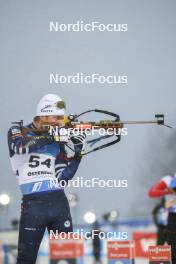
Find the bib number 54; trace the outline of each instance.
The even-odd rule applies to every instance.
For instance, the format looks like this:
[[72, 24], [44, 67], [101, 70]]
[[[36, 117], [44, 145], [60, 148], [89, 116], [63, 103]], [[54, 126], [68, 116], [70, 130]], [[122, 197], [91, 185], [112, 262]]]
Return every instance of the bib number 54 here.
[[49, 168], [51, 167], [51, 159], [49, 158], [43, 161], [40, 160], [40, 156], [32, 155], [31, 154], [29, 161], [29, 167], [31, 168], [35, 168], [41, 165], [46, 165], [48, 169]]

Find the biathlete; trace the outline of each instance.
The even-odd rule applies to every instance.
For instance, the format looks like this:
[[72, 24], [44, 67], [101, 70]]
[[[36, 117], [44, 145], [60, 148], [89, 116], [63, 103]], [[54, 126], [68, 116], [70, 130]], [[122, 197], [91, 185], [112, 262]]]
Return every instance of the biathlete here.
[[[18, 249], [17, 264], [34, 264], [36, 261], [38, 250], [46, 228], [50, 233], [50, 230], [57, 232], [64, 232], [68, 233], [73, 231], [72, 222], [68, 201], [65, 194], [63, 185], [59, 184], [62, 181], [67, 182], [73, 178], [79, 166], [81, 159], [80, 155], [85, 141], [85, 135], [74, 136], [74, 134], [71, 139], [75, 147], [75, 155], [70, 159], [68, 159], [63, 143], [56, 142], [53, 137], [47, 133], [31, 132], [27, 133], [28, 138], [23, 137], [20, 127], [13, 125], [8, 132], [8, 142], [11, 164], [18, 181], [22, 194], [21, 213], [19, 230]], [[65, 112], [65, 104], [59, 96], [52, 94], [48, 94], [43, 97], [38, 104], [36, 116], [31, 124], [25, 126], [30, 129], [39, 129], [43, 127], [43, 123], [58, 123], [62, 128]]]
[[150, 190], [149, 191], [149, 196], [153, 198], [157, 198], [164, 197], [165, 199], [165, 206], [168, 210], [168, 222], [166, 228], [166, 240], [169, 245], [171, 245], [172, 257], [172, 264], [176, 264], [176, 175], [168, 175], [164, 177], [159, 181], [159, 182], [152, 186]]

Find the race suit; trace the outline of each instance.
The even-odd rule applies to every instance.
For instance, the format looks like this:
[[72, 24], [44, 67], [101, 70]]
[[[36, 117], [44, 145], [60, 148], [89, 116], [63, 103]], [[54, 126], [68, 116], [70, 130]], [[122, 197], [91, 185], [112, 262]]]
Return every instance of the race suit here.
[[[22, 137], [20, 128], [17, 126], [13, 126], [8, 133], [8, 142], [10, 158], [13, 171], [16, 176], [23, 196], [22, 200], [19, 232], [18, 251], [17, 264], [35, 264], [39, 247], [46, 228], [50, 231], [67, 232], [71, 232], [73, 231], [69, 205], [64, 192], [63, 182], [67, 182], [72, 179], [76, 172], [80, 163], [80, 158], [75, 157], [69, 160], [68, 159], [63, 145], [53, 140], [53, 137], [47, 134], [43, 133], [30, 132], [26, 134], [27, 138]], [[35, 128], [33, 124], [29, 124], [27, 128]]]
[[149, 190], [149, 196], [153, 198], [162, 197], [164, 196], [165, 198], [165, 203], [168, 208], [169, 215], [168, 216], [168, 223], [166, 227], [166, 240], [169, 245], [171, 245], [172, 255], [172, 264], [176, 264], [176, 197], [175, 193], [171, 190], [174, 180], [175, 182], [175, 177], [169, 175], [164, 177], [156, 184]]

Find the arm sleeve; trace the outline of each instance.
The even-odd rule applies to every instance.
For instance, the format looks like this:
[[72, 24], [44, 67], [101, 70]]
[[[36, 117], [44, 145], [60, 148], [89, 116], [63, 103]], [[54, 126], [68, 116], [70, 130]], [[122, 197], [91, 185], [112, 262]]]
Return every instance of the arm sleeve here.
[[73, 178], [79, 166], [80, 162], [81, 161], [74, 158], [69, 159], [69, 160], [63, 155], [59, 155], [57, 159], [56, 158], [55, 168], [56, 176], [58, 179], [58, 181], [65, 181], [66, 183]]
[[12, 127], [8, 132], [8, 144], [10, 153], [12, 152], [18, 154], [23, 154], [32, 152], [37, 149], [38, 149], [47, 144], [51, 144], [53, 141], [53, 140], [52, 136], [48, 135], [40, 135], [38, 136], [33, 133], [30, 133], [26, 135], [34, 137], [31, 139], [26, 139], [22, 137], [21, 131], [19, 127]]
[[165, 181], [161, 180], [160, 182], [156, 184], [151, 187], [148, 193], [149, 197], [154, 198], [165, 196], [165, 195], [173, 193], [172, 192], [172, 190], [168, 188], [168, 186]]

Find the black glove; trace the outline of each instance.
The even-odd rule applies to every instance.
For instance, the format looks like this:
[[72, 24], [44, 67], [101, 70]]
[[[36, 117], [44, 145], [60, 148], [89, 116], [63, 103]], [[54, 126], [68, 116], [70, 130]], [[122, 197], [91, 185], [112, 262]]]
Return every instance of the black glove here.
[[84, 147], [85, 143], [86, 134], [84, 133], [80, 134], [71, 136], [71, 138], [70, 138], [72, 142], [74, 145], [75, 154], [74, 157], [75, 158], [78, 160], [81, 160], [82, 156], [81, 157], [81, 153]]

